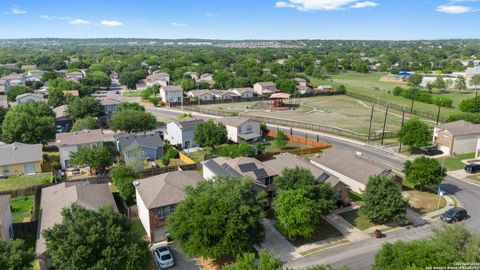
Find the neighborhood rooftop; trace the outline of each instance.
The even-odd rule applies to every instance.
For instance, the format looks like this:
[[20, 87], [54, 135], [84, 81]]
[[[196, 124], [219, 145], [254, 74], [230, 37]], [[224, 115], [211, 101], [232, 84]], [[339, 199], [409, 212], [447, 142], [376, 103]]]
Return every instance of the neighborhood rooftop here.
[[178, 121], [175, 121], [176, 125], [185, 130], [194, 129], [198, 123], [201, 123], [205, 121], [201, 119], [190, 118], [186, 118]]
[[16, 143], [0, 145], [0, 165], [16, 164], [32, 162], [42, 160], [42, 144], [25, 144], [16, 142]]
[[58, 146], [76, 145], [94, 143], [103, 141], [103, 131], [99, 129], [95, 130], [84, 130], [76, 132], [64, 133], [57, 133], [56, 136], [56, 142]]
[[459, 121], [452, 122], [444, 124], [439, 125], [436, 127], [442, 130], [447, 130], [451, 133], [456, 136], [464, 135], [479, 134], [480, 132], [480, 124], [474, 124], [467, 122], [463, 120], [459, 120]]
[[216, 121], [220, 122], [227, 126], [238, 127], [242, 125], [244, 123], [250, 120], [251, 119], [235, 116], [233, 117], [225, 117], [217, 119]]
[[135, 146], [139, 146], [144, 147], [155, 149], [159, 147], [163, 146], [163, 141], [159, 133], [153, 132], [147, 133], [139, 133], [123, 134], [115, 135], [114, 137], [118, 142], [121, 148], [121, 149], [125, 149], [129, 147]]

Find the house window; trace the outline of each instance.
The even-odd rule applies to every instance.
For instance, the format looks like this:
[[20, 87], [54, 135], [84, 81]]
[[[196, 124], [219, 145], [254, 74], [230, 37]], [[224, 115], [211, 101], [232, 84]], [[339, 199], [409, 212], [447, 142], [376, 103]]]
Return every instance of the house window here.
[[4, 165], [3, 168], [3, 173], [9, 173], [9, 166], [8, 165]]
[[247, 125], [246, 127], [246, 131], [247, 133], [251, 133], [253, 130], [252, 125]]
[[264, 179], [265, 185], [268, 186], [272, 184], [273, 182], [273, 178], [272, 177], [268, 177]]
[[157, 216], [160, 218], [165, 218], [169, 216], [170, 214], [174, 212], [176, 205], [167, 205], [169, 206], [165, 206], [157, 208], [156, 209]]
[[444, 141], [448, 141], [449, 140], [449, 136], [445, 134], [445, 135], [442, 136], [442, 138]]

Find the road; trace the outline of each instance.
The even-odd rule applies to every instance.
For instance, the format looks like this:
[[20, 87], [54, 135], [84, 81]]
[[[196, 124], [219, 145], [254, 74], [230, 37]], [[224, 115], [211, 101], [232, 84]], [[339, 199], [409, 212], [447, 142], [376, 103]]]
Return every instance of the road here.
[[[376, 253], [383, 243], [399, 240], [407, 240], [422, 239], [432, 235], [432, 228], [442, 225], [440, 221], [436, 221], [416, 228], [404, 229], [389, 233], [387, 237], [381, 240], [373, 239], [369, 239], [346, 245], [337, 247], [297, 259], [287, 263], [286, 267], [295, 269], [299, 269], [319, 264], [329, 264], [337, 267], [346, 265], [350, 270], [357, 270], [370, 269]], [[394, 153], [379, 147], [327, 135], [311, 131], [293, 129], [292, 134], [302, 137], [306, 137], [316, 140], [318, 135], [319, 140], [333, 145], [334, 146], [346, 148], [356, 152], [360, 152], [364, 156], [385, 164], [397, 170], [402, 170], [404, 162], [408, 159], [399, 156]], [[467, 210], [472, 217], [465, 221], [466, 225], [473, 231], [480, 231], [480, 218], [477, 214], [480, 203], [480, 187], [460, 180], [452, 177], [448, 176], [440, 187], [449, 194], [454, 195]], [[172, 115], [178, 115], [183, 112], [156, 108], [147, 108], [153, 113], [162, 113]], [[289, 134], [290, 128], [279, 127], [272, 125], [267, 125], [269, 129], [276, 130], [277, 128]], [[210, 116], [201, 115], [205, 117]]]

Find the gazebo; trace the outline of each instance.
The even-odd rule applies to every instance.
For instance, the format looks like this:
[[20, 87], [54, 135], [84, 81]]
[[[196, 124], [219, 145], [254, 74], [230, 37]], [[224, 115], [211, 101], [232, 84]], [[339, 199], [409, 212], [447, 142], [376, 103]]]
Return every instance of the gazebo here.
[[271, 95], [271, 96], [268, 98], [272, 100], [272, 107], [274, 108], [281, 107], [285, 105], [284, 100], [286, 99], [290, 99], [291, 97], [291, 95], [286, 93], [283, 93], [279, 92], [281, 93], [276, 93]]

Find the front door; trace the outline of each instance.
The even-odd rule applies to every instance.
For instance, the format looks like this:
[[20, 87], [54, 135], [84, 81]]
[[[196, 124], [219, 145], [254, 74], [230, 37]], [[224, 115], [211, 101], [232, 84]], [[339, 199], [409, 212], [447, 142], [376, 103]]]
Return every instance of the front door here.
[[184, 147], [185, 149], [189, 149], [191, 145], [191, 142], [189, 141], [185, 141], [184, 143]]
[[35, 164], [33, 163], [27, 163], [23, 165], [25, 166], [24, 167], [25, 173], [29, 174], [31, 173], [35, 173]]

